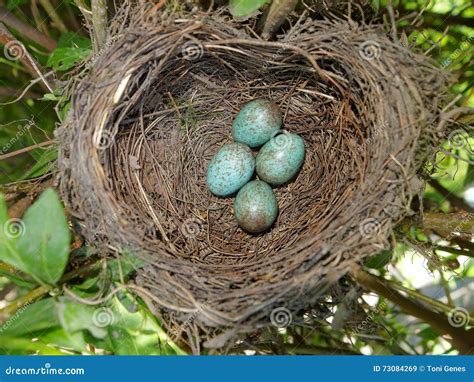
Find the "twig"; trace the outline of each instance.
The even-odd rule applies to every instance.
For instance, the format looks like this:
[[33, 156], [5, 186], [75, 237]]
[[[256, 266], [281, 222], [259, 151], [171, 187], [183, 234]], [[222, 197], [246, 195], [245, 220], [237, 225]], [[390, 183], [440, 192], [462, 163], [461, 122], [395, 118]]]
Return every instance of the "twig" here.
[[56, 47], [56, 41], [53, 39], [43, 34], [36, 29], [18, 19], [12, 14], [2, 7], [0, 7], [0, 21], [17, 31], [20, 35], [29, 40], [33, 41], [47, 49], [49, 51], [53, 51]]
[[[42, 285], [23, 296], [17, 299], [10, 304], [0, 310], [0, 325], [4, 323], [9, 317], [15, 314], [18, 310], [27, 305], [28, 305], [41, 298], [54, 289], [56, 287], [49, 285]], [[74, 270], [63, 276], [60, 283], [64, 283], [73, 279], [81, 275], [84, 275], [98, 268], [98, 263], [94, 263], [92, 264], [88, 264], [81, 268]]]
[[8, 158], [16, 156], [36, 149], [41, 147], [48, 146], [54, 143], [54, 140], [49, 140], [43, 142], [26, 147], [18, 150], [1, 155], [0, 156], [0, 160], [4, 160]]
[[273, 0], [271, 5], [263, 19], [262, 38], [267, 39], [271, 38], [287, 18], [290, 13], [295, 9], [298, 0]]

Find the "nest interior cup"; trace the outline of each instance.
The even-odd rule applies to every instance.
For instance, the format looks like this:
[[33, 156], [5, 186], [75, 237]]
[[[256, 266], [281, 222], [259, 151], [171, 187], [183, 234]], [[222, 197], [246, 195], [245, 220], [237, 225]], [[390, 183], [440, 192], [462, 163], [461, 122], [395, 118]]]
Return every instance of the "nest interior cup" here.
[[[360, 260], [385, 248], [393, 225], [408, 212], [411, 196], [420, 186], [415, 175], [421, 162], [416, 153], [429, 144], [429, 136], [439, 118], [437, 101], [444, 81], [423, 55], [417, 55], [387, 37], [382, 28], [340, 21], [301, 20], [283, 37], [272, 43], [255, 38], [222, 17], [195, 17], [159, 16], [152, 20], [136, 15], [134, 21], [118, 29], [103, 53], [96, 58], [89, 74], [75, 84], [69, 117], [59, 132], [61, 189], [70, 210], [81, 223], [84, 234], [89, 241], [120, 252], [123, 247], [148, 260], [147, 266], [138, 270], [136, 282], [171, 321], [187, 322], [187, 326], [244, 330], [270, 323], [271, 311], [283, 307], [293, 314], [317, 301], [318, 297]], [[284, 130], [299, 134], [305, 141], [306, 155], [303, 167], [293, 182], [275, 188], [280, 213], [271, 231], [251, 236], [238, 227], [233, 215], [233, 197], [214, 197], [206, 186], [206, 169], [211, 158], [224, 144], [232, 142], [231, 129], [233, 119], [243, 105], [254, 98], [267, 98], [276, 101], [284, 116]], [[209, 346], [222, 344], [210, 341]]]

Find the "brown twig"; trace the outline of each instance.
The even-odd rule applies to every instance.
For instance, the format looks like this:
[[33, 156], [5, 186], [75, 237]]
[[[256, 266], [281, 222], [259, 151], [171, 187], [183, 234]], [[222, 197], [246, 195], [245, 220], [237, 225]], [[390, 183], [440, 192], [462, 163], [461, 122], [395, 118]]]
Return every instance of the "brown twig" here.
[[33, 41], [47, 49], [49, 51], [53, 51], [56, 47], [56, 41], [53, 39], [43, 34], [36, 29], [18, 19], [11, 13], [2, 7], [0, 7], [0, 21], [17, 31], [20, 35], [29, 40]]

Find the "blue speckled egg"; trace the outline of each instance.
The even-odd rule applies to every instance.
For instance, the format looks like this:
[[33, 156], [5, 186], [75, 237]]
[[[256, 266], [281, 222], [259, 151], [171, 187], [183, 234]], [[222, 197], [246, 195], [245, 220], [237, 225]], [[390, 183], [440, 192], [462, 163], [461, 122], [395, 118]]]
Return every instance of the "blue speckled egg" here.
[[293, 133], [285, 132], [276, 136], [263, 146], [257, 155], [256, 164], [256, 170], [260, 179], [274, 186], [283, 184], [292, 179], [297, 173], [303, 164], [305, 152], [304, 140], [298, 135]]
[[255, 160], [252, 152], [249, 147], [240, 143], [225, 144], [211, 160], [208, 167], [207, 176], [207, 185], [212, 193], [219, 196], [224, 196], [232, 194], [236, 192], [249, 181], [253, 174], [255, 169]]
[[267, 99], [256, 99], [244, 105], [234, 120], [232, 128], [232, 135], [234, 140], [247, 145], [252, 148], [258, 147], [268, 142], [275, 133], [282, 128], [282, 115], [280, 109], [274, 102]]
[[268, 184], [259, 180], [254, 180], [245, 185], [237, 194], [234, 204], [234, 214], [239, 226], [249, 233], [259, 233], [264, 231], [271, 227], [277, 217], [278, 211], [277, 201], [272, 189]]

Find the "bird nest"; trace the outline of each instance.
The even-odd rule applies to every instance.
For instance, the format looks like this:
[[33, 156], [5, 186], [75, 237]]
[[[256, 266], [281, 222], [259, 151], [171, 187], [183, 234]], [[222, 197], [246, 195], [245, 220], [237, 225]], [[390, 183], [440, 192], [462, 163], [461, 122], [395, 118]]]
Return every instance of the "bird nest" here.
[[[345, 20], [317, 20], [302, 18], [276, 41], [265, 41], [221, 15], [149, 15], [138, 12], [116, 30], [111, 39], [92, 61], [89, 72], [74, 85], [69, 118], [59, 131], [60, 151], [61, 191], [72, 214], [81, 222], [82, 230], [89, 243], [118, 252], [125, 249], [148, 262], [136, 272], [134, 288], [147, 298], [168, 321], [181, 323], [184, 333], [195, 333], [197, 328], [216, 333], [227, 327], [232, 334], [271, 323], [279, 327], [315, 302], [329, 287], [367, 256], [373, 255], [389, 245], [392, 227], [408, 213], [412, 195], [421, 189], [416, 174], [441, 122], [438, 102], [446, 81], [424, 55], [418, 55], [388, 36], [382, 26], [370, 26]], [[299, 134], [305, 141], [306, 155], [303, 167], [294, 181], [274, 189], [279, 205], [279, 215], [271, 231], [256, 235], [248, 234], [238, 226], [233, 216], [233, 197], [213, 197], [206, 185], [206, 170], [211, 158], [225, 144], [231, 142], [231, 121], [245, 103], [257, 97], [276, 101], [283, 113], [285, 130]], [[228, 331], [206, 344], [219, 347], [229, 338]]]

